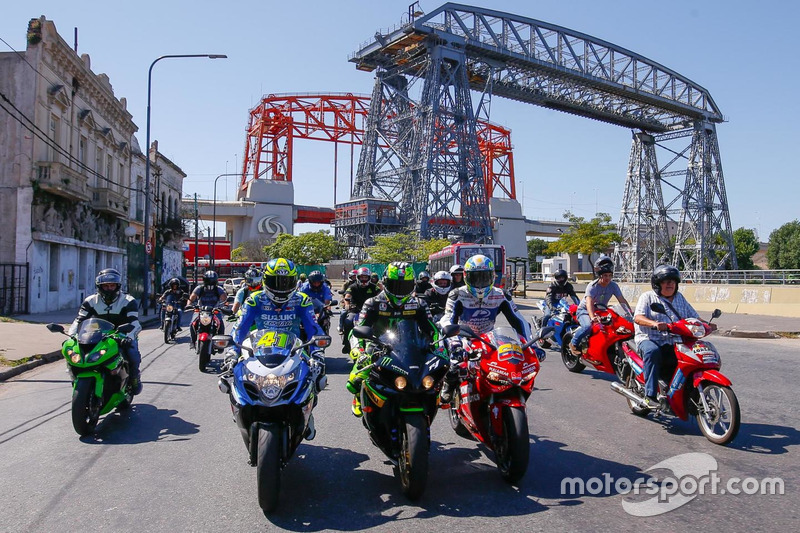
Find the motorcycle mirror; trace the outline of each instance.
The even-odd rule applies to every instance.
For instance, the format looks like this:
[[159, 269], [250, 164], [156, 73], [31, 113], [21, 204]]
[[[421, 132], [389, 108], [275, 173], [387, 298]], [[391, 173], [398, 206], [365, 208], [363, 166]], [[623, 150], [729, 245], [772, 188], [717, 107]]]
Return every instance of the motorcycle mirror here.
[[316, 346], [320, 348], [325, 348], [331, 345], [331, 337], [326, 335], [319, 335], [312, 337], [312, 343]]
[[46, 325], [47, 329], [52, 332], [55, 333], [62, 333], [62, 335], [65, 331], [63, 326], [59, 324], [51, 323]]
[[357, 326], [353, 328], [352, 333], [353, 336], [360, 339], [372, 339], [374, 336], [372, 328], [369, 326]]
[[233, 342], [232, 336], [228, 335], [216, 335], [212, 337], [212, 343], [216, 348], [223, 349], [231, 345]]
[[460, 327], [459, 336], [470, 338], [477, 338], [477, 336], [474, 332], [468, 325], [463, 325], [463, 323]]
[[712, 319], [715, 319], [721, 316], [722, 315], [722, 311], [719, 309], [715, 309], [712, 313]]
[[229, 316], [233, 315], [233, 312], [228, 308], [222, 307], [218, 310], [224, 315]]
[[653, 303], [650, 305], [650, 309], [655, 312], [658, 313], [662, 314], [666, 314], [666, 310], [663, 304], [659, 303]]
[[457, 324], [449, 324], [444, 327], [442, 331], [443, 337], [448, 338], [459, 335], [460, 329], [461, 331], [461, 326]]
[[228, 382], [222, 378], [221, 377], [218, 381], [218, 387], [220, 391], [226, 394], [230, 393], [230, 386]]
[[120, 333], [126, 334], [132, 332], [135, 328], [134, 324], [129, 323], [121, 325], [116, 330]]

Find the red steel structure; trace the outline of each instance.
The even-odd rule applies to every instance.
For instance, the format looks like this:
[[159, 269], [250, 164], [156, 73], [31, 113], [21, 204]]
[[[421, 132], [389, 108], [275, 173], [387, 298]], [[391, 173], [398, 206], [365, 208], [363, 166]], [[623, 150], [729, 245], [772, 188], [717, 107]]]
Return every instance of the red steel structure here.
[[[295, 139], [313, 139], [337, 143], [334, 166], [334, 181], [338, 164], [338, 142], [350, 145], [352, 162], [353, 146], [362, 144], [366, 120], [370, 105], [370, 96], [347, 94], [271, 94], [264, 97], [259, 105], [250, 111], [240, 189], [245, 190], [248, 179], [269, 179], [283, 181], [292, 181], [293, 145]], [[516, 198], [510, 130], [489, 122], [477, 121], [477, 132], [483, 163], [487, 197]]]

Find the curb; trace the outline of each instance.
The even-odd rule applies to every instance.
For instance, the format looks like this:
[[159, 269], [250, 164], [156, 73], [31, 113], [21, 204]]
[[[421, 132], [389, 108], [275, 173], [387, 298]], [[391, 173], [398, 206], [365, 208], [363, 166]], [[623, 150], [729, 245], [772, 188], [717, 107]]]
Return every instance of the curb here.
[[724, 332], [724, 336], [739, 338], [769, 339], [773, 339], [780, 338], [780, 336], [771, 331], [754, 331], [738, 330], [735, 329]]
[[[0, 371], [0, 382], [3, 382], [22, 373], [42, 365], [64, 359], [60, 349], [46, 354], [42, 354], [41, 358], [12, 367], [7, 370]], [[140, 320], [143, 329], [150, 326], [158, 324], [161, 318], [157, 315], [146, 317]]]
[[44, 354], [38, 359], [21, 364], [4, 371], [0, 372], [0, 382], [5, 381], [22, 373], [42, 365], [49, 363], [54, 362], [63, 358], [61, 351], [60, 350]]

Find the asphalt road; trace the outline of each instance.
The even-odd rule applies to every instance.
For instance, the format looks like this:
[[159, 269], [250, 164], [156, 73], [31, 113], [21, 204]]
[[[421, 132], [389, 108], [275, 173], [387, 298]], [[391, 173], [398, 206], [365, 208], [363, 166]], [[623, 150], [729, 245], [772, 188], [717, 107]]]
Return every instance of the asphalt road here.
[[[266, 530], [482, 531], [686, 530], [693, 524], [708, 530], [792, 530], [796, 528], [800, 455], [793, 371], [800, 341], [711, 338], [723, 356], [723, 372], [733, 380], [744, 420], [738, 437], [728, 448], [712, 444], [701, 435], [694, 421], [640, 419], [630, 413], [623, 398], [609, 389], [609, 379], [590, 370], [576, 376], [566, 371], [556, 352], [549, 352], [528, 408], [532, 465], [518, 488], [506, 485], [480, 446], [455, 435], [442, 411], [433, 424], [429, 483], [421, 501], [413, 505], [402, 496], [390, 466], [371, 443], [360, 421], [349, 413], [350, 396], [344, 388], [348, 369], [337, 336], [328, 352], [329, 384], [316, 410], [317, 439], [304, 443], [283, 473], [280, 509], [267, 520], [257, 505], [255, 470], [247, 465], [245, 448], [230, 414], [228, 398], [216, 389], [216, 372], [200, 373], [184, 331], [176, 345], [164, 346], [157, 330], [147, 330], [140, 335], [145, 387], [129, 412], [106, 415], [93, 437], [80, 439], [73, 431], [70, 416], [70, 384], [62, 362], [45, 365], [0, 385], [0, 531], [247, 531]], [[650, 518], [627, 513], [622, 502], [639, 503], [652, 496], [625, 496], [614, 490], [616, 480], [642, 478], [653, 465], [691, 451], [713, 459], [723, 484], [733, 478], [782, 478], [785, 495], [703, 494], [668, 512]], [[588, 484], [585, 495], [562, 494], [563, 478], [578, 477]], [[610, 493], [588, 494], [592, 479], [612, 478]], [[658, 505], [677, 504], [674, 495]]]

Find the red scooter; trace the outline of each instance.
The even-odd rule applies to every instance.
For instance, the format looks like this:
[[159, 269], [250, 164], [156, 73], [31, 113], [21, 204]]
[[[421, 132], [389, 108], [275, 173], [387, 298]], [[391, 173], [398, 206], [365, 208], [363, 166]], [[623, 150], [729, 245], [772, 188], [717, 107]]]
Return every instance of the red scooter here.
[[525, 343], [511, 326], [501, 326], [478, 337], [467, 325], [461, 325], [460, 335], [469, 338], [470, 342], [465, 347], [465, 360], [458, 363], [460, 386], [453, 396], [452, 404], [442, 404], [442, 408], [449, 408], [451, 426], [459, 436], [479, 441], [494, 451], [496, 463], [503, 479], [510, 483], [515, 483], [524, 475], [528, 467], [530, 448], [526, 404], [545, 353], [542, 349], [533, 346], [538, 340], [553, 335], [553, 327], [544, 328], [532, 339]]
[[634, 326], [631, 320], [619, 314], [613, 309], [598, 305], [595, 306], [595, 315], [599, 316], [599, 322], [592, 324], [591, 334], [583, 340], [578, 347], [582, 354], [581, 356], [573, 355], [569, 347], [577, 327], [577, 306], [573, 305], [570, 309], [575, 326], [565, 333], [561, 345], [562, 362], [570, 372], [579, 373], [586, 367], [584, 363], [590, 364], [600, 371], [617, 375], [620, 380], [623, 360], [622, 343], [634, 337]]
[[[671, 414], [686, 421], [689, 415], [695, 416], [700, 430], [711, 442], [722, 445], [727, 444], [737, 435], [740, 425], [740, 411], [738, 401], [731, 387], [731, 381], [719, 372], [721, 365], [719, 353], [711, 343], [701, 339], [712, 331], [711, 324], [695, 318], [687, 318], [669, 324], [668, 334], [680, 336], [683, 341], [673, 344], [676, 359], [674, 371], [668, 362], [662, 362], [662, 377], [671, 378], [669, 384], [659, 379], [659, 405], [655, 413]], [[646, 416], [651, 410], [645, 404], [645, 381], [643, 360], [631, 343], [625, 343], [623, 347], [625, 358], [623, 369], [624, 385], [615, 382], [611, 384], [612, 389], [625, 397], [632, 412], [640, 416]], [[653, 311], [665, 314], [665, 307], [658, 302], [651, 305]], [[718, 309], [712, 313], [712, 320], [720, 316], [722, 312]]]

